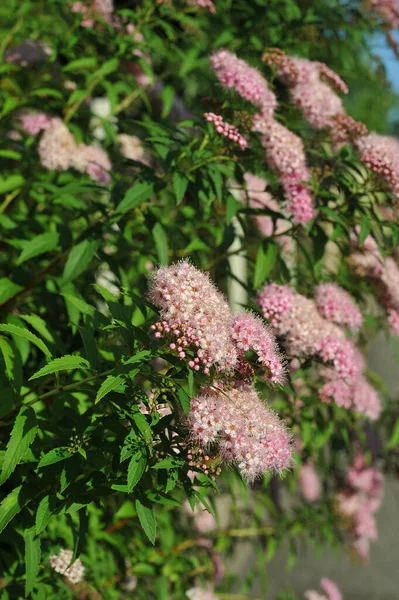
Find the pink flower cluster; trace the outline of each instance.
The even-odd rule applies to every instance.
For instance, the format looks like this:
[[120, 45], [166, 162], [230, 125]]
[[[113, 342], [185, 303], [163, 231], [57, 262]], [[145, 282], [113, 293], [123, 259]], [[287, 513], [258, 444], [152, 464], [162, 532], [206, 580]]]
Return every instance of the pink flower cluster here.
[[362, 314], [350, 295], [344, 290], [334, 283], [325, 283], [318, 286], [315, 292], [315, 299], [318, 310], [324, 318], [341, 326], [354, 330], [358, 330], [362, 323]]
[[169, 348], [177, 352], [180, 359], [187, 360], [190, 367], [197, 371], [203, 370], [207, 375], [213, 365], [219, 371], [230, 371], [235, 368], [238, 372], [242, 371], [245, 363], [245, 352], [250, 350], [257, 354], [258, 361], [266, 371], [266, 378], [273, 383], [281, 383], [284, 375], [284, 365], [273, 336], [267, 326], [252, 313], [244, 312], [234, 318], [225, 299], [210, 280], [207, 274], [201, 272], [187, 262], [183, 261], [170, 267], [161, 267], [153, 274], [150, 293], [150, 298], [161, 310], [160, 314], [161, 320], [151, 327], [156, 338], [167, 337], [172, 340]]
[[186, 591], [186, 595], [189, 600], [218, 600], [218, 597], [216, 596], [211, 588], [206, 589], [198, 587], [194, 587]]
[[223, 49], [211, 57], [211, 65], [217, 77], [223, 86], [228, 89], [234, 89], [239, 95], [253, 104], [259, 111], [253, 121], [253, 130], [261, 133], [261, 141], [266, 151], [266, 159], [278, 173], [287, 197], [287, 208], [297, 223], [304, 224], [314, 216], [312, 198], [307, 183], [311, 179], [307, 167], [302, 140], [274, 119], [274, 112], [277, 105], [276, 95], [269, 89], [267, 82], [259, 72], [234, 54]]
[[320, 582], [320, 586], [324, 593], [322, 594], [316, 591], [312, 590], [307, 591], [304, 595], [306, 600], [343, 600], [343, 596], [338, 587], [334, 582], [326, 578], [322, 578]]
[[216, 12], [216, 8], [212, 0], [187, 0], [189, 5], [190, 4], [194, 6], [198, 6], [199, 8], [203, 8], [208, 9], [211, 14], [215, 14]]
[[292, 443], [290, 434], [274, 412], [260, 400], [255, 390], [248, 384], [237, 382], [235, 388], [223, 390], [217, 390], [206, 388], [191, 402], [190, 423], [191, 436], [204, 446], [218, 441], [221, 457], [226, 461], [235, 463], [246, 480], [252, 481], [269, 470], [280, 473], [290, 465], [292, 454]]
[[369, 552], [370, 541], [377, 539], [377, 530], [375, 517], [374, 515], [379, 508], [381, 503], [383, 492], [383, 480], [382, 475], [378, 470], [373, 467], [366, 467], [365, 464], [364, 456], [359, 454], [355, 459], [354, 463], [347, 473], [346, 481], [347, 485], [345, 489], [337, 495], [337, 509], [339, 513], [349, 520], [353, 539], [353, 546], [363, 560], [367, 560]]
[[220, 50], [211, 56], [210, 60], [212, 68], [223, 87], [229, 89], [233, 89], [243, 98], [258, 108], [262, 116], [266, 119], [271, 119], [277, 105], [277, 101], [275, 95], [269, 88], [267, 82], [258, 70], [247, 64], [244, 60], [240, 59], [233, 53], [224, 50]]
[[396, 197], [399, 197], [399, 141], [393, 137], [380, 135], [376, 133], [371, 133], [368, 135], [360, 138], [354, 143], [359, 153], [360, 159], [364, 164], [386, 182], [392, 190]]
[[218, 134], [222, 135], [240, 146], [241, 150], [245, 150], [248, 145], [246, 138], [242, 135], [236, 127], [224, 121], [223, 117], [214, 113], [204, 113], [206, 120], [212, 124]]
[[258, 361], [267, 371], [266, 379], [274, 384], [283, 382], [284, 378], [284, 364], [280, 353], [277, 346], [277, 343], [271, 328], [265, 325], [261, 319], [254, 314], [249, 312], [242, 312], [235, 317], [232, 323], [232, 338], [236, 345], [239, 354], [243, 354], [250, 350], [257, 354]]
[[320, 498], [322, 491], [320, 480], [314, 467], [312, 461], [309, 460], [301, 466], [299, 483], [301, 491], [305, 499], [310, 502], [316, 501]]
[[70, 131], [60, 119], [54, 118], [46, 127], [39, 143], [38, 150], [42, 165], [49, 170], [55, 170], [62, 171], [73, 168], [79, 171], [88, 173], [91, 178], [102, 185], [107, 185], [110, 181], [110, 177], [109, 172], [112, 166], [107, 154], [100, 147], [83, 144], [77, 145], [75, 139]]
[[75, 2], [72, 6], [72, 12], [82, 14], [81, 26], [92, 28], [96, 19], [99, 18], [110, 24], [113, 24], [113, 18], [112, 14], [114, 10], [113, 0], [93, 0], [85, 2]]
[[370, 0], [370, 7], [379, 13], [387, 25], [392, 28], [399, 28], [399, 7], [398, 0]]
[[84, 577], [85, 569], [80, 559], [76, 559], [74, 563], [70, 566], [69, 566], [73, 556], [72, 550], [60, 549], [60, 552], [56, 555], [51, 556], [49, 560], [51, 566], [56, 572], [61, 574], [65, 576], [70, 582], [75, 584], [80, 582]]
[[[353, 269], [359, 276], [368, 278], [373, 282], [379, 294], [379, 299], [381, 303], [385, 308], [387, 312], [388, 321], [391, 331], [395, 335], [399, 335], [399, 268], [397, 263], [393, 257], [387, 257], [384, 261], [379, 252], [377, 244], [371, 236], [368, 236], [360, 248], [356, 248], [351, 254], [349, 258], [349, 262]], [[358, 246], [358, 236], [354, 234], [353, 239], [354, 246]]]
[[311, 357], [321, 360], [326, 366], [320, 370], [320, 376], [326, 382], [319, 390], [319, 396], [323, 402], [330, 402], [332, 398], [338, 406], [355, 409], [371, 419], [377, 419], [381, 410], [380, 398], [364, 377], [365, 366], [361, 353], [347, 337], [340, 327], [323, 317], [314, 301], [303, 296], [288, 287], [272, 283], [266, 286], [259, 295], [258, 299], [263, 315], [270, 323], [276, 336], [283, 340], [287, 354], [290, 358], [305, 359]]
[[254, 119], [254, 130], [261, 132], [261, 142], [266, 151], [266, 159], [278, 173], [287, 198], [287, 209], [296, 223], [305, 224], [314, 216], [313, 200], [307, 184], [311, 178], [306, 163], [306, 158], [302, 140], [292, 132], [275, 120], [266, 121], [262, 117]]
[[30, 135], [35, 136], [41, 131], [46, 129], [50, 126], [54, 119], [54, 117], [42, 112], [38, 112], [34, 113], [29, 111], [22, 114], [20, 118], [22, 127], [26, 133]]

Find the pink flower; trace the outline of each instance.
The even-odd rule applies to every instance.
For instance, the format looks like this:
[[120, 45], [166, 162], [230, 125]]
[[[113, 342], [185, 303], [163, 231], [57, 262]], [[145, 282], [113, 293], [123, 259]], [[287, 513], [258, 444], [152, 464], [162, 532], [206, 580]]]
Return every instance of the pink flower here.
[[111, 163], [107, 155], [103, 149], [97, 146], [89, 146], [82, 144], [79, 148], [78, 154], [75, 159], [75, 167], [79, 170], [83, 170], [88, 173], [91, 178], [102, 185], [107, 185], [111, 179], [109, 173], [112, 167]]
[[306, 591], [304, 596], [306, 600], [343, 600], [343, 597], [341, 593], [336, 584], [327, 578], [323, 578], [320, 582], [320, 586], [326, 594], [320, 594], [313, 590]]
[[382, 409], [380, 397], [376, 391], [367, 381], [363, 376], [354, 384], [353, 407], [359, 412], [363, 414], [371, 420], [377, 420], [380, 415]]
[[41, 131], [46, 129], [50, 126], [54, 119], [55, 118], [43, 112], [39, 112], [35, 113], [31, 112], [23, 113], [20, 118], [23, 129], [30, 135], [35, 136]]
[[326, 578], [322, 578], [320, 582], [320, 586], [324, 591], [327, 595], [328, 600], [343, 600], [343, 597], [341, 593], [336, 584], [332, 581]]
[[[244, 177], [247, 188], [247, 192], [249, 199], [249, 207], [255, 209], [269, 208], [275, 212], [279, 212], [279, 205], [269, 192], [265, 191], [267, 187], [268, 183], [266, 180], [251, 173], [245, 173]], [[266, 237], [272, 236], [274, 229], [272, 217], [259, 215], [254, 215], [252, 218], [260, 232]]]
[[111, 24], [115, 24], [113, 22], [112, 14], [114, 9], [113, 0], [88, 0], [85, 2], [75, 2], [72, 6], [72, 12], [81, 14], [82, 16], [81, 26], [92, 28], [94, 25], [95, 19], [99, 18]]
[[248, 146], [248, 142], [235, 126], [227, 123], [223, 120], [223, 117], [214, 113], [204, 113], [206, 120], [212, 124], [218, 134], [222, 135], [240, 146], [241, 150], [245, 150]]
[[281, 421], [265, 404], [261, 402], [255, 390], [249, 384], [237, 383], [236, 387], [222, 391], [216, 391], [206, 387], [191, 403], [190, 422], [190, 429], [193, 436], [202, 446], [214, 442], [219, 441], [221, 457], [226, 461], [235, 463], [245, 479], [252, 481], [269, 470], [280, 473], [290, 465], [292, 456], [292, 442], [289, 434]]
[[399, 142], [395, 137], [384, 136], [374, 133], [370, 133], [369, 135], [359, 138], [355, 144], [360, 156], [360, 160], [370, 169], [386, 182], [396, 196], [399, 196]]
[[156, 337], [167, 337], [172, 340], [170, 346], [172, 350], [176, 350], [179, 357], [185, 360], [188, 349], [193, 355], [193, 359], [188, 362], [189, 366], [196, 370], [202, 369], [207, 373], [212, 365], [221, 370], [228, 370], [234, 368], [237, 360], [237, 352], [231, 337], [231, 328], [232, 314], [226, 301], [210, 280], [207, 274], [201, 272], [187, 262], [183, 261], [169, 267], [160, 267], [152, 276], [150, 295], [150, 300], [160, 308], [160, 321], [152, 327]]
[[300, 477], [299, 481], [301, 490], [304, 497], [307, 501], [312, 502], [317, 500], [320, 498], [322, 490], [320, 480], [315, 470], [311, 461], [308, 461], [301, 466]]
[[335, 283], [325, 283], [318, 286], [315, 293], [315, 299], [317, 307], [322, 316], [328, 320], [332, 321], [338, 325], [347, 327], [354, 330], [359, 329], [362, 323], [362, 316], [359, 309], [349, 294]]
[[378, 12], [388, 26], [395, 29], [399, 27], [399, 8], [397, 0], [370, 0], [370, 7]]
[[204, 588], [194, 587], [186, 591], [186, 595], [189, 600], [218, 600], [218, 597], [216, 596], [211, 588], [206, 589]]
[[394, 335], [399, 336], [399, 313], [397, 310], [393, 309], [389, 309], [387, 312], [388, 316], [388, 320], [389, 326], [391, 331]]
[[59, 554], [51, 556], [49, 560], [52, 568], [58, 573], [62, 574], [70, 581], [75, 584], [83, 580], [84, 576], [85, 569], [80, 559], [76, 559], [73, 564], [69, 566], [73, 556], [73, 552], [71, 550], [61, 549], [60, 550]]
[[211, 14], [215, 14], [216, 13], [216, 9], [214, 3], [210, 0], [187, 0], [188, 3], [194, 6], [198, 6], [200, 8], [204, 8], [208, 9]]
[[248, 312], [244, 312], [239, 314], [234, 318], [232, 326], [232, 337], [239, 351], [243, 353], [252, 350], [258, 355], [258, 361], [267, 371], [266, 378], [272, 383], [282, 383], [284, 380], [284, 364], [277, 346], [276, 340], [272, 332], [271, 328], [266, 326], [255, 314]]
[[269, 88], [267, 82], [259, 72], [258, 70], [247, 64], [244, 60], [240, 59], [234, 54], [225, 50], [219, 50], [210, 59], [212, 68], [223, 87], [229, 89], [233, 89], [243, 98], [257, 107], [265, 118], [272, 118], [277, 102], [275, 95]]
[[310, 176], [306, 163], [306, 158], [302, 141], [299, 137], [275, 120], [266, 121], [257, 119], [254, 123], [254, 128], [261, 132], [261, 142], [266, 151], [266, 160], [278, 173], [287, 197], [287, 208], [297, 223], [304, 224], [314, 216], [313, 201], [309, 190], [307, 186]]

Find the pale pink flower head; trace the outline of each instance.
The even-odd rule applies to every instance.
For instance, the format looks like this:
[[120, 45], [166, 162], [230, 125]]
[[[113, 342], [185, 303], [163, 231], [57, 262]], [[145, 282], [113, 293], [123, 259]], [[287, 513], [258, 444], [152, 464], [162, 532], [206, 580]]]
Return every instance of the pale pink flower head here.
[[243, 354], [250, 350], [256, 353], [258, 358], [258, 362], [267, 370], [266, 379], [274, 384], [284, 382], [284, 363], [279, 352], [276, 340], [272, 331], [258, 316], [250, 312], [242, 312], [235, 317], [232, 324], [232, 337], [237, 347], [239, 353]]
[[142, 141], [137, 136], [133, 136], [126, 134], [118, 134], [117, 139], [119, 146], [120, 151], [123, 156], [128, 159], [148, 164], [148, 160], [146, 154]]
[[211, 14], [215, 14], [216, 13], [216, 9], [214, 3], [210, 0], [187, 0], [188, 4], [195, 6], [197, 6], [200, 8], [204, 8], [208, 10]]
[[326, 594], [328, 600], [343, 600], [343, 598], [342, 594], [336, 584], [332, 581], [326, 578], [322, 578], [320, 582], [320, 586]]
[[354, 386], [353, 401], [353, 405], [355, 409], [373, 421], [378, 419], [382, 411], [381, 400], [377, 392], [368, 382], [364, 377], [360, 377]]
[[229, 307], [224, 297], [216, 288], [207, 275], [185, 261], [167, 267], [161, 267], [152, 274], [149, 298], [160, 310], [160, 321], [152, 327], [155, 337], [167, 337], [171, 340], [170, 348], [178, 353], [179, 358], [187, 360], [188, 349], [193, 354], [193, 358], [188, 363], [191, 368], [209, 373], [209, 368], [213, 366], [222, 371], [234, 368], [237, 361], [237, 352], [231, 336], [231, 327], [232, 315]]
[[73, 564], [69, 566], [73, 556], [72, 550], [60, 549], [60, 552], [56, 555], [51, 556], [49, 560], [51, 566], [56, 572], [61, 574], [65, 576], [70, 582], [76, 584], [83, 580], [84, 576], [85, 569], [80, 559], [76, 559]]
[[[286, 194], [287, 200], [287, 208], [297, 223], [304, 224], [314, 216], [313, 201], [307, 183], [310, 177], [306, 162], [306, 158], [302, 140], [292, 132], [276, 121], [272, 119], [262, 131], [261, 142], [266, 151], [266, 161], [277, 171]], [[258, 121], [254, 124], [257, 129], [262, 122]]]
[[192, 516], [194, 520], [194, 524], [197, 531], [204, 534], [213, 531], [217, 528], [216, 518], [206, 509], [201, 505], [196, 504], [193, 511], [187, 500], [184, 504], [184, 509], [186, 513]]
[[349, 408], [352, 406], [353, 396], [353, 388], [344, 381], [340, 379], [335, 379], [326, 382], [318, 391], [321, 401], [328, 404], [332, 399], [339, 407]]
[[191, 403], [190, 422], [191, 434], [200, 445], [205, 446], [212, 442], [219, 442], [221, 457], [225, 460], [236, 464], [245, 480], [251, 481], [269, 471], [280, 473], [290, 466], [292, 458], [292, 442], [290, 434], [274, 412], [264, 403], [260, 400], [256, 392], [250, 385], [237, 382], [236, 387], [223, 391], [217, 391], [206, 387]]
[[186, 595], [189, 600], [218, 600], [218, 598], [211, 587], [206, 588], [194, 587], [186, 591]]
[[271, 119], [277, 105], [277, 101], [275, 95], [269, 88], [267, 82], [258, 70], [247, 64], [244, 60], [240, 59], [234, 54], [226, 50], [218, 50], [210, 59], [212, 68], [223, 87], [229, 89], [233, 89], [243, 98], [251, 103], [258, 108], [264, 117]]
[[310, 502], [314, 502], [320, 498], [322, 490], [320, 480], [317, 474], [311, 461], [308, 461], [301, 466], [300, 477], [299, 482], [301, 491], [305, 499]]
[[54, 118], [44, 132], [41, 138], [38, 146], [38, 150], [42, 165], [49, 170], [54, 170], [63, 171], [72, 167], [78, 150], [76, 142], [72, 134], [60, 119]]
[[43, 112], [27, 112], [22, 114], [20, 118], [22, 127], [28, 135], [36, 136], [39, 132], [48, 128], [54, 119], [55, 118]]
[[271, 324], [277, 333], [277, 335], [282, 335], [288, 331], [284, 325], [288, 317], [295, 302], [295, 292], [287, 286], [272, 283], [265, 286], [258, 296], [258, 302], [264, 316]]
[[344, 114], [344, 109], [341, 98], [332, 90], [330, 86], [319, 80], [318, 81], [295, 86], [291, 90], [291, 99], [294, 105], [301, 109], [305, 118], [311, 126], [317, 129], [322, 129], [330, 126], [332, 118], [339, 114]]
[[114, 9], [113, 0], [86, 0], [83, 2], [75, 2], [72, 6], [72, 12], [81, 14], [82, 16], [81, 26], [92, 28], [97, 17], [111, 24], [115, 24], [113, 22], [112, 14]]
[[239, 131], [236, 127], [224, 121], [223, 117], [211, 112], [203, 113], [207, 121], [212, 124], [217, 133], [227, 138], [231, 141], [239, 146], [243, 151], [248, 147], [248, 143], [246, 139]]
[[390, 309], [387, 311], [388, 317], [388, 322], [390, 330], [394, 335], [399, 336], [399, 311], [398, 311], [394, 309]]
[[332, 364], [339, 377], [350, 383], [357, 380], [360, 376], [364, 365], [359, 360], [359, 354], [356, 348], [350, 340], [343, 338], [339, 338], [329, 335], [320, 341], [320, 347], [319, 354], [322, 360], [327, 364]]
[[358, 330], [362, 323], [362, 314], [350, 295], [344, 290], [334, 283], [325, 283], [318, 286], [315, 292], [315, 299], [318, 310], [324, 318], [333, 322], [340, 326], [347, 327], [354, 330]]
[[107, 185], [111, 179], [109, 172], [111, 170], [112, 166], [107, 154], [103, 149], [98, 146], [95, 146], [82, 144], [79, 148], [74, 160], [74, 166], [77, 170], [86, 172], [90, 176], [92, 180], [103, 185]]
[[399, 197], [399, 140], [393, 137], [380, 135], [375, 133], [371, 133], [366, 136], [359, 138], [355, 144], [360, 156], [360, 160], [370, 169], [382, 178], [392, 190], [397, 197]]
[[395, 29], [399, 27], [399, 7], [398, 0], [369, 0], [370, 7], [376, 11], [380, 14], [382, 18], [388, 26]]

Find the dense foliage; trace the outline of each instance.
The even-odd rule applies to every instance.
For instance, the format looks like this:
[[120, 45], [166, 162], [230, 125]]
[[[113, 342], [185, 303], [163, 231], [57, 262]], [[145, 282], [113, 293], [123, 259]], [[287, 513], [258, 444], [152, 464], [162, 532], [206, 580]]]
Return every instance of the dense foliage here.
[[[366, 366], [364, 355], [379, 331], [399, 335], [398, 199], [399, 195], [399, 142], [389, 136], [389, 110], [396, 105], [380, 61], [369, 52], [370, 37], [379, 30], [394, 44], [390, 29], [399, 23], [395, 2], [260, 0], [245, 2], [194, 0], [190, 2], [120, 1], [9, 0], [0, 9], [2, 175], [0, 181], [1, 272], [0, 283], [0, 599], [174, 599], [251, 598], [255, 580], [267, 591], [267, 564], [282, 544], [290, 545], [289, 565], [295, 561], [300, 541], [346, 547], [349, 558], [367, 561], [369, 543], [376, 537], [374, 516], [382, 496], [382, 473], [398, 469], [399, 411], [384, 382]], [[244, 538], [253, 541], [256, 559], [250, 572], [233, 574], [224, 569]], [[308, 599], [340, 600], [329, 580], [321, 582], [325, 597], [309, 591]], [[283, 598], [300, 597], [287, 590]]]

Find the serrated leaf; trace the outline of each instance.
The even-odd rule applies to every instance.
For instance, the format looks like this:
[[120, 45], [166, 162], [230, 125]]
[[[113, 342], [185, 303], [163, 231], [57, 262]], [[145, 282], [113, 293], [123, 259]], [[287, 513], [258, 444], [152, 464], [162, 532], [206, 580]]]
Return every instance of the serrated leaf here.
[[116, 390], [120, 385], [124, 383], [124, 377], [120, 375], [109, 375], [101, 385], [98, 391], [96, 396], [95, 403], [96, 404], [109, 393]]
[[63, 370], [84, 369], [90, 369], [90, 365], [88, 361], [80, 356], [70, 355], [66, 355], [64, 356], [53, 360], [42, 368], [32, 376], [30, 377], [29, 381], [47, 375], [58, 372]]
[[36, 415], [34, 411], [31, 407], [22, 407], [16, 418], [7, 447], [0, 477], [0, 486], [8, 479], [15, 469], [17, 465], [21, 462], [29, 447], [35, 438], [37, 431], [37, 426]]
[[167, 265], [169, 261], [168, 254], [168, 241], [164, 230], [160, 222], [157, 222], [153, 228], [152, 233], [159, 262], [164, 265]]
[[35, 528], [32, 527], [24, 531], [25, 547], [25, 567], [26, 571], [25, 592], [26, 598], [31, 593], [39, 571], [41, 559], [41, 552], [40, 539], [35, 536]]
[[84, 240], [72, 248], [68, 256], [63, 273], [63, 278], [65, 284], [75, 279], [87, 268], [98, 248], [98, 242], [94, 241]]
[[47, 526], [49, 522], [51, 516], [50, 501], [50, 495], [45, 495], [41, 500], [37, 509], [35, 521], [35, 529], [36, 535], [39, 535]]
[[4, 361], [6, 370], [6, 375], [9, 380], [13, 382], [14, 375], [13, 371], [14, 361], [15, 356], [14, 351], [11, 345], [6, 338], [0, 336], [0, 350], [3, 356]]
[[141, 478], [145, 470], [147, 462], [146, 456], [140, 451], [134, 454], [131, 459], [128, 466], [127, 481], [127, 490], [129, 494]]
[[27, 329], [11, 324], [0, 324], [0, 331], [6, 332], [11, 334], [17, 336], [21, 337], [29, 341], [38, 347], [49, 359], [53, 356], [50, 351], [47, 347], [42, 340], [41, 340], [34, 334]]
[[45, 339], [50, 343], [54, 343], [54, 339], [52, 335], [48, 329], [46, 322], [42, 318], [37, 315], [27, 315], [19, 314], [19, 318], [20, 318], [27, 322], [32, 327]]
[[21, 242], [22, 247], [22, 251], [16, 262], [17, 265], [20, 265], [24, 262], [32, 258], [49, 251], [53, 250], [57, 247], [59, 240], [59, 233], [45, 233], [39, 235], [28, 241]]
[[39, 468], [45, 467], [53, 464], [67, 459], [73, 456], [73, 453], [70, 447], [59, 447], [51, 450], [42, 457], [39, 462], [38, 467]]
[[176, 171], [173, 174], [173, 185], [177, 206], [181, 203], [183, 199], [189, 183], [187, 178], [182, 174]]
[[116, 209], [116, 214], [122, 214], [134, 208], [143, 202], [144, 202], [153, 194], [154, 188], [154, 184], [151, 182], [142, 181], [136, 183], [128, 190]]
[[134, 423], [142, 435], [144, 439], [148, 443], [150, 443], [152, 439], [152, 432], [150, 427], [144, 415], [141, 412], [137, 412], [132, 415], [132, 419]]
[[23, 289], [22, 286], [19, 285], [7, 278], [0, 278], [0, 305], [5, 303], [18, 292]]
[[275, 264], [278, 253], [277, 245], [268, 242], [266, 252], [263, 247], [263, 244], [259, 246], [256, 260], [254, 276], [254, 288], [257, 288], [263, 283]]
[[4, 498], [0, 505], [0, 534], [12, 519], [20, 512], [27, 501], [27, 499], [22, 493], [22, 486], [19, 486], [12, 491], [9, 495]]
[[156, 521], [154, 513], [150, 505], [148, 504], [144, 504], [138, 499], [136, 499], [135, 504], [140, 523], [143, 529], [151, 543], [155, 545], [156, 529]]

